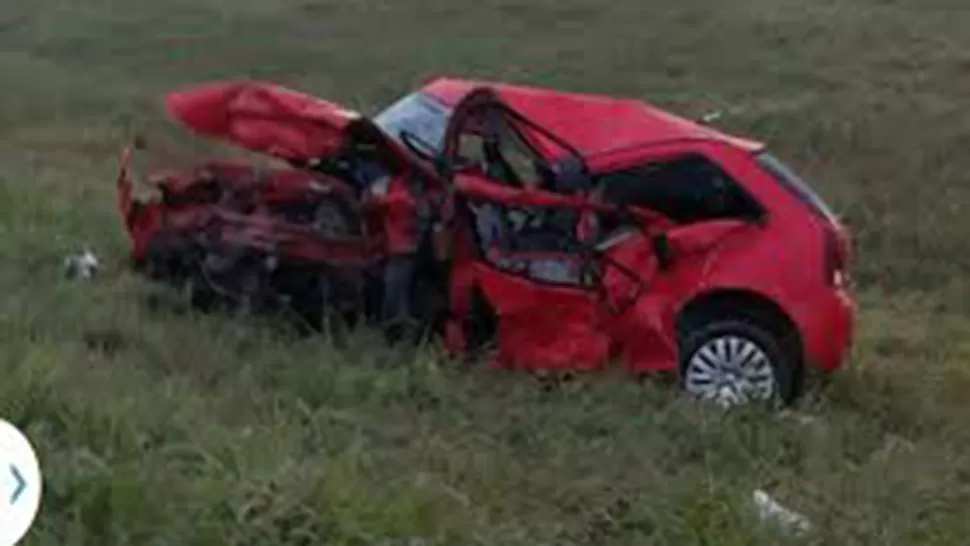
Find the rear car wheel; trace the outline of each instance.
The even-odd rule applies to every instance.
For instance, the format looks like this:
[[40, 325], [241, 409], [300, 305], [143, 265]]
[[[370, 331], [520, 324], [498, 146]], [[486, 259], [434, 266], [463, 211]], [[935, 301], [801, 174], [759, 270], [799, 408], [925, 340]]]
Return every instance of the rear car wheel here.
[[713, 402], [723, 407], [731, 407], [753, 403], [790, 403], [796, 398], [798, 363], [794, 353], [781, 338], [756, 322], [742, 319], [725, 318], [712, 320], [686, 333], [681, 344], [681, 386], [687, 393], [702, 400]]

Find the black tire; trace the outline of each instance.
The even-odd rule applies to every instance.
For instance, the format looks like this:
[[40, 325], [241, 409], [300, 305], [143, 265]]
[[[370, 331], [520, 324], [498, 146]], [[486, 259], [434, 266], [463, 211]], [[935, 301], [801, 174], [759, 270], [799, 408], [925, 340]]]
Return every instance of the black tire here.
[[697, 352], [706, 346], [710, 346], [718, 340], [737, 339], [755, 345], [765, 356], [774, 381], [774, 388], [771, 396], [766, 402], [773, 404], [791, 405], [799, 397], [801, 364], [799, 355], [791, 340], [765, 326], [758, 320], [742, 315], [713, 318], [698, 322], [681, 336], [679, 351], [680, 357], [679, 370], [681, 390], [688, 391], [687, 382], [688, 371]]

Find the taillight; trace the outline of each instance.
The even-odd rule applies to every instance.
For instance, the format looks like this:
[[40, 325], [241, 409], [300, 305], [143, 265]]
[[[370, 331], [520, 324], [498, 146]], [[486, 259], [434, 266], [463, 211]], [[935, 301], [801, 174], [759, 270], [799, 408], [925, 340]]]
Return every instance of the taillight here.
[[831, 223], [826, 225], [825, 232], [825, 242], [824, 273], [826, 282], [836, 288], [846, 288], [850, 282], [851, 241], [848, 234], [841, 226]]

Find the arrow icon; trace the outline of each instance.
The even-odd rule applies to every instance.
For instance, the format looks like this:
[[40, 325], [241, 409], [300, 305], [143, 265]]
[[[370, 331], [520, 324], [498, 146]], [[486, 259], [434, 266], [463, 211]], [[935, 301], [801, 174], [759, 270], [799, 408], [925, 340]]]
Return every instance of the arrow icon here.
[[10, 504], [15, 504], [26, 488], [26, 483], [23, 477], [15, 465], [11, 464], [10, 467], [10, 471], [16, 482], [16, 486], [10, 500]]

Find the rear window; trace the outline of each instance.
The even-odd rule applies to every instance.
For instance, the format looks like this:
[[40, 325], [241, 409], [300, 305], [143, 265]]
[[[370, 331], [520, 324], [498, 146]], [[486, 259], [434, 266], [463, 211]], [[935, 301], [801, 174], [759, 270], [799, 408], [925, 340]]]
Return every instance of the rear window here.
[[773, 155], [767, 152], [762, 152], [755, 156], [760, 165], [775, 177], [778, 182], [818, 215], [834, 224], [838, 222], [837, 216], [814, 190], [786, 164]]

